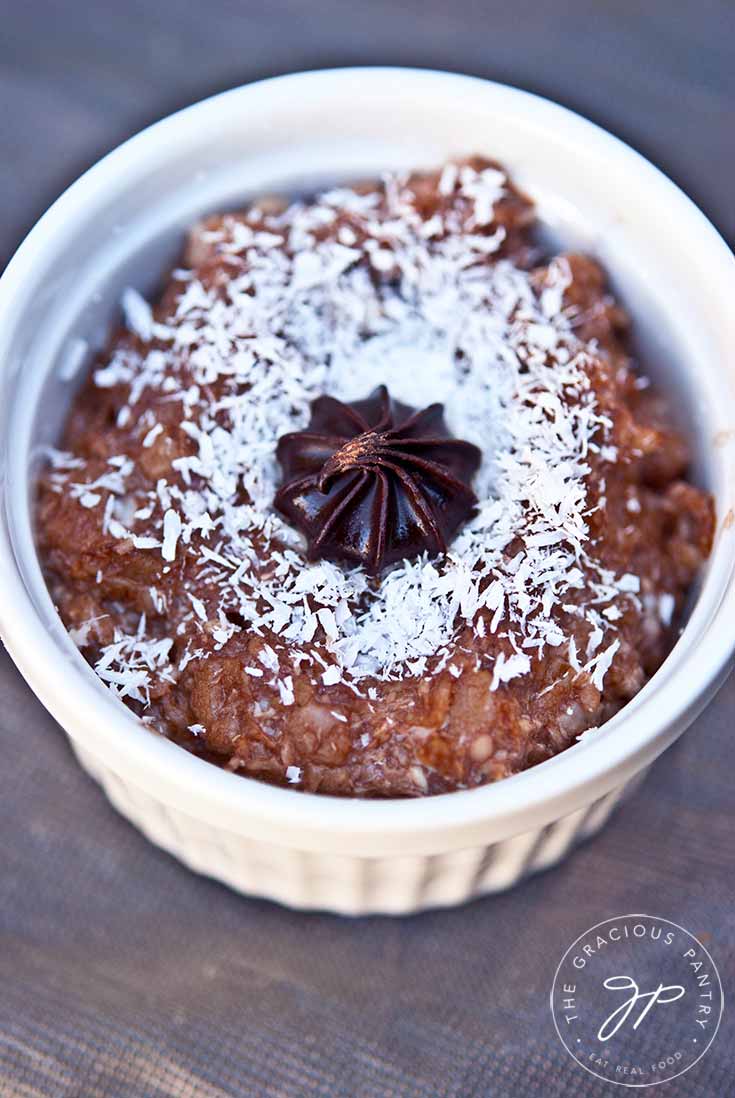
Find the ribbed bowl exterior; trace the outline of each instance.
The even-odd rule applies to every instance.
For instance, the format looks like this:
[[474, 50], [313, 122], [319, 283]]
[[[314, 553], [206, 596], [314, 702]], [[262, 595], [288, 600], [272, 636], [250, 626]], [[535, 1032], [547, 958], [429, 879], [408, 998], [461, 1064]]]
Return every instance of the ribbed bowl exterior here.
[[455, 906], [481, 896], [511, 888], [531, 874], [556, 865], [580, 842], [600, 831], [615, 807], [639, 785], [646, 772], [579, 810], [546, 825], [488, 845], [433, 855], [415, 855], [375, 858], [310, 852], [294, 846], [280, 846], [205, 824], [116, 775], [105, 764], [73, 743], [74, 750], [81, 765], [104, 789], [113, 806], [152, 841], [195, 871], [218, 880], [241, 893], [278, 902], [297, 909], [326, 911], [347, 915], [391, 914], [406, 915], [432, 908]]
[[[611, 136], [560, 107], [512, 88], [451, 74], [402, 69], [360, 69], [298, 74], [232, 90], [171, 117], [115, 151], [78, 181], [40, 221], [0, 279], [0, 636], [31, 688], [73, 740], [82, 765], [102, 784], [117, 808], [154, 841], [190, 866], [243, 892], [302, 908], [349, 913], [404, 913], [454, 904], [503, 889], [559, 861], [576, 843], [597, 831], [650, 763], [683, 732], [726, 676], [735, 644], [735, 523], [731, 522], [735, 485], [735, 371], [727, 368], [735, 341], [735, 262], [728, 247], [699, 211], [660, 173]], [[596, 254], [626, 295], [641, 346], [654, 348], [662, 383], [683, 410], [689, 408], [696, 469], [714, 494], [720, 520], [709, 564], [685, 627], [668, 659], [635, 699], [585, 742], [497, 787], [396, 805], [346, 804], [255, 783], [196, 760], [137, 721], [90, 671], [59, 622], [36, 556], [29, 480], [41, 446], [57, 438], [70, 397], [69, 348], [103, 343], [126, 286], [153, 293], [152, 277], [172, 263], [184, 230], [207, 211], [236, 208], [248, 194], [306, 191], [327, 181], [368, 178], [384, 170], [427, 166], [473, 151], [499, 155], [536, 203], [541, 220], [562, 240]]]

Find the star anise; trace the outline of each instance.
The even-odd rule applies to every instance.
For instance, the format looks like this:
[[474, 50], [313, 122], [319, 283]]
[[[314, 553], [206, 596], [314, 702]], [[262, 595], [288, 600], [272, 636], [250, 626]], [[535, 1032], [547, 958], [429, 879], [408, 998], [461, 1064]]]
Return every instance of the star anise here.
[[434, 403], [421, 412], [391, 399], [386, 386], [380, 386], [368, 398], [348, 405], [326, 395], [313, 401], [308, 428], [281, 436], [276, 453], [284, 476], [275, 498], [275, 507], [306, 535], [309, 559], [325, 558], [362, 564], [371, 575], [399, 560], [425, 552], [443, 554], [458, 528], [471, 514], [477, 501], [470, 484], [481, 462], [481, 451], [471, 443], [452, 438], [444, 421], [442, 404]]

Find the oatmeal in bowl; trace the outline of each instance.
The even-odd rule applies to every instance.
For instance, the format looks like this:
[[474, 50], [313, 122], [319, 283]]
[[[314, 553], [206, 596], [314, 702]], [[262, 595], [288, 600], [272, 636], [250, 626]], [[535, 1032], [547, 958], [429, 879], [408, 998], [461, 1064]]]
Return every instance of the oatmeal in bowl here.
[[0, 280], [0, 551], [2, 640], [37, 695], [66, 730], [77, 757], [123, 814], [184, 863], [243, 891], [308, 909], [404, 913], [498, 891], [555, 862], [597, 829], [711, 697], [732, 659], [735, 557], [735, 380], [727, 367], [735, 340], [735, 263], [721, 239], [686, 197], [640, 157], [583, 119], [515, 89], [455, 75], [404, 70], [341, 70], [268, 80], [197, 104], [133, 139], [83, 176], [42, 219]]
[[541, 763], [617, 712], [657, 670], [673, 643], [687, 592], [709, 552], [715, 519], [711, 496], [687, 482], [688, 448], [662, 395], [630, 353], [628, 316], [607, 289], [605, 273], [589, 255], [539, 253], [533, 206], [498, 164], [475, 156], [429, 172], [390, 174], [366, 186], [333, 188], [301, 202], [267, 198], [238, 213], [212, 216], [192, 229], [184, 255], [154, 309], [131, 289], [124, 297], [126, 323], [94, 365], [41, 479], [37, 531], [52, 596], [68, 629], [102, 680], [149, 725], [197, 754], [239, 773], [304, 790], [352, 796], [416, 796], [473, 787]]

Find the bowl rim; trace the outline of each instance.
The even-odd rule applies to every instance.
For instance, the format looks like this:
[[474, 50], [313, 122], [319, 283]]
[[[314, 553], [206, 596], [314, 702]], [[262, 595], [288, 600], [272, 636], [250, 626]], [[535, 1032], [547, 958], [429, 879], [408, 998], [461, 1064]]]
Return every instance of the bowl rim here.
[[[235, 831], [260, 835], [267, 825], [276, 844], [291, 845], [296, 834], [305, 846], [349, 850], [399, 853], [416, 846], [434, 850], [456, 848], [487, 837], [489, 827], [499, 839], [570, 813], [625, 782], [657, 756], [690, 722], [725, 676], [735, 643], [735, 631], [730, 626], [735, 608], [735, 536], [718, 536], [695, 609], [672, 653], [639, 694], [604, 727], [618, 735], [591, 736], [540, 766], [483, 787], [414, 800], [341, 798], [273, 786], [214, 767], [151, 732], [107, 690], [88, 667], [73, 696], [67, 688], [67, 661], [37, 615], [17, 561], [6, 520], [0, 532], [0, 573], [4, 585], [0, 608], [0, 633], [9, 652], [34, 692], [82, 750], [106, 759], [108, 766], [164, 802], [176, 804], [197, 819], [215, 820]], [[710, 222], [679, 188], [637, 152], [590, 121], [560, 105], [518, 88], [474, 77], [428, 69], [372, 66], [320, 70], [279, 76], [222, 92], [166, 117], [123, 143], [82, 175], [55, 202], [26, 237], [0, 279], [0, 334], [42, 251], [94, 191], [111, 185], [121, 172], [146, 161], [162, 145], [215, 117], [278, 97], [327, 93], [339, 96], [358, 79], [362, 90], [375, 81], [414, 94], [461, 84], [466, 93], [484, 97], [496, 109], [510, 110], [556, 128], [571, 142], [583, 139], [619, 170], [634, 176], [675, 213], [715, 278], [735, 291], [735, 258]], [[673, 684], [672, 657], [689, 637], [685, 683]], [[3, 519], [7, 505], [4, 478], [0, 469]], [[4, 340], [0, 335], [0, 371]]]

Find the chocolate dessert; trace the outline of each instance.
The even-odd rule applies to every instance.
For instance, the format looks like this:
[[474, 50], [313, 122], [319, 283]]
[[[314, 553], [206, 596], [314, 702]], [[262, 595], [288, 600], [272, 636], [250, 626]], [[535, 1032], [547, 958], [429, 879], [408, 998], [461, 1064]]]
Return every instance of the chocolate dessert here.
[[52, 450], [39, 482], [36, 534], [48, 584], [63, 621], [99, 677], [153, 730], [230, 771], [303, 790], [351, 796], [410, 797], [475, 787], [541, 763], [608, 719], [639, 691], [673, 646], [688, 592], [710, 549], [715, 515], [710, 496], [687, 481], [688, 450], [667, 405], [631, 352], [628, 317], [610, 294], [602, 268], [588, 256], [540, 251], [532, 205], [496, 163], [475, 158], [428, 173], [386, 176], [375, 184], [336, 188], [295, 203], [268, 196], [242, 212], [210, 217], [193, 228], [182, 259], [154, 308], [132, 289], [123, 299], [124, 320], [73, 402], [59, 450]]

